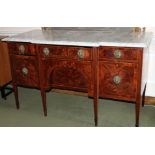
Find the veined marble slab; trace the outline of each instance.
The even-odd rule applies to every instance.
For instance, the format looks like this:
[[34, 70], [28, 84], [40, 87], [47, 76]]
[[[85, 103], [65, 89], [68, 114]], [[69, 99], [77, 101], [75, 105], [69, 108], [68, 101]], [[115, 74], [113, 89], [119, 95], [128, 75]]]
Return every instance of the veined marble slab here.
[[64, 45], [83, 46], [97, 47], [100, 46], [114, 46], [133, 47], [145, 47], [149, 46], [150, 43], [152, 38], [152, 33], [138, 33], [127, 31], [128, 32], [122, 31], [99, 31], [91, 30], [93, 31], [87, 30], [80, 30], [67, 30], [63, 29], [57, 30], [53, 29], [55, 30], [48, 30], [44, 31], [40, 30], [35, 30], [13, 36], [3, 39], [3, 41], [18, 42], [26, 42], [40, 44], [45, 44], [60, 45]]

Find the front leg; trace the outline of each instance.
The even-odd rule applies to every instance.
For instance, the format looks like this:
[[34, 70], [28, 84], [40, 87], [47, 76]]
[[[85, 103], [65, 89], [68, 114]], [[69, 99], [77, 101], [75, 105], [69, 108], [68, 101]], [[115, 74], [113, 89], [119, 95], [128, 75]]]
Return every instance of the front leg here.
[[98, 98], [94, 97], [94, 116], [95, 126], [98, 126]]
[[94, 114], [95, 126], [98, 126], [98, 107], [99, 91], [99, 69], [98, 54], [98, 48], [93, 48], [93, 89], [95, 90], [93, 90], [94, 106]]
[[43, 108], [44, 116], [47, 116], [47, 112], [46, 99], [46, 93], [45, 89], [41, 89], [40, 92], [41, 90], [42, 102]]
[[16, 108], [19, 109], [20, 108], [18, 94], [18, 88], [16, 84], [13, 84], [13, 89], [15, 97], [16, 103]]

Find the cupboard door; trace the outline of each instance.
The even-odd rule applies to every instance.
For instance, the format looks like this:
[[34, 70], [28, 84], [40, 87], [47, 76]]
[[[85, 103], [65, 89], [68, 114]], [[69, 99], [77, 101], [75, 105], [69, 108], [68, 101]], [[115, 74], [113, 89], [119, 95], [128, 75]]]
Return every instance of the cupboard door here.
[[43, 82], [45, 87], [52, 86], [52, 87], [61, 88], [73, 90], [77, 90], [85, 92], [87, 92], [91, 86], [91, 77], [92, 71], [91, 62], [77, 61], [59, 60], [53, 60], [50, 59], [46, 60], [42, 60], [43, 68], [44, 81]]
[[22, 56], [12, 55], [11, 57], [13, 64], [13, 76], [14, 76], [13, 78], [15, 81], [17, 85], [34, 87], [39, 87], [39, 80], [38, 67], [36, 58], [32, 56]]
[[115, 63], [111, 62], [101, 61], [99, 65], [99, 81], [100, 85], [99, 86], [100, 92], [100, 96], [104, 98], [110, 98], [122, 100], [135, 101], [137, 92], [137, 64], [131, 63]]

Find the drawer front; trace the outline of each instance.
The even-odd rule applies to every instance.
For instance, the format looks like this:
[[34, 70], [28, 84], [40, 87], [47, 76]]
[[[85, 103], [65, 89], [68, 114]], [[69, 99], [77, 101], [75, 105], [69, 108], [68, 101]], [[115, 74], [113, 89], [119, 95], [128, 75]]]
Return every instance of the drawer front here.
[[91, 48], [86, 48], [76, 47], [60, 46], [55, 46], [45, 45], [41, 45], [39, 48], [40, 54], [42, 58], [59, 58], [68, 59], [85, 60], [90, 60], [92, 59], [92, 55]]
[[34, 87], [39, 87], [38, 65], [37, 66], [36, 58], [32, 56], [22, 56], [12, 55], [11, 58], [13, 65], [13, 78], [17, 84], [18, 85]]
[[22, 55], [36, 55], [36, 52], [35, 45], [34, 45], [27, 43], [10, 43], [8, 44], [9, 50], [9, 51], [11, 54]]
[[44, 45], [40, 45], [39, 48], [40, 54], [42, 58], [68, 58], [68, 54], [66, 50], [65, 46], [58, 46]]
[[69, 58], [73, 59], [82, 60], [92, 60], [92, 53], [91, 48], [87, 48], [77, 47], [71, 47], [67, 48], [67, 49], [69, 56]]
[[100, 97], [107, 98], [118, 99], [120, 100], [135, 101], [137, 92], [137, 65], [133, 63], [115, 63], [105, 62], [101, 61], [99, 65], [99, 78], [100, 86], [99, 84], [100, 93]]
[[100, 47], [99, 50], [99, 59], [106, 59], [121, 60], [128, 60], [133, 61], [134, 59], [134, 61], [138, 59], [138, 53], [139, 49], [137, 48], [130, 48], [114, 47]]

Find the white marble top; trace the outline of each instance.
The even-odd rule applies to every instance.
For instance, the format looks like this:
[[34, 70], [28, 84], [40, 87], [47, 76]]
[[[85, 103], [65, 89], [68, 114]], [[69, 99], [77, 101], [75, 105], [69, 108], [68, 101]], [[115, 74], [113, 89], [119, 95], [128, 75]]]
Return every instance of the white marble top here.
[[23, 33], [13, 36], [3, 39], [3, 41], [20, 42], [26, 42], [40, 44], [44, 44], [61, 45], [65, 45], [84, 46], [96, 47], [99, 46], [114, 46], [133, 47], [148, 47], [151, 41], [152, 35], [151, 33], [137, 33], [126, 31], [128, 32], [120, 31], [108, 31], [84, 30], [86, 31], [80, 30], [70, 30], [60, 29], [58, 30], [54, 29], [52, 30], [48, 30], [44, 31], [40, 30], [34, 30], [29, 32]]

